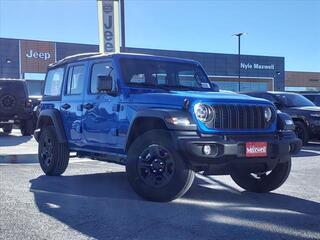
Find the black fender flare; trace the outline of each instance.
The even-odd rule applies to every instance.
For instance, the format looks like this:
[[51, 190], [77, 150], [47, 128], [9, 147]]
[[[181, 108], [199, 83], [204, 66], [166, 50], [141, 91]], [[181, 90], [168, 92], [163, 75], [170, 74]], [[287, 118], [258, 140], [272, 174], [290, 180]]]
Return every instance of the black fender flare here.
[[38, 133], [36, 137], [36, 140], [38, 140], [41, 133], [41, 129], [48, 119], [50, 119], [55, 129], [58, 140], [61, 143], [67, 143], [67, 138], [64, 129], [60, 114], [58, 110], [56, 109], [45, 109], [40, 112], [37, 122], [36, 128]]
[[[158, 119], [164, 122], [164, 123], [168, 130], [187, 131], [195, 131], [197, 130], [197, 126], [192, 117], [190, 113], [186, 111], [177, 109], [168, 109], [154, 108], [152, 109], [146, 109], [139, 111], [133, 116], [128, 129], [127, 140], [126, 139], [125, 149], [128, 149], [128, 141], [131, 135], [134, 130], [134, 126], [137, 121], [142, 118], [151, 118]], [[186, 126], [187, 125], [176, 125], [169, 121], [171, 120], [170, 119], [174, 117], [181, 117], [186, 118], [190, 121], [190, 125]]]
[[[282, 130], [288, 131], [286, 130], [292, 131], [296, 130], [295, 129], [294, 121], [290, 115], [286, 113], [282, 112], [278, 112], [277, 115], [277, 130], [284, 131]], [[292, 124], [288, 124], [291, 120]]]

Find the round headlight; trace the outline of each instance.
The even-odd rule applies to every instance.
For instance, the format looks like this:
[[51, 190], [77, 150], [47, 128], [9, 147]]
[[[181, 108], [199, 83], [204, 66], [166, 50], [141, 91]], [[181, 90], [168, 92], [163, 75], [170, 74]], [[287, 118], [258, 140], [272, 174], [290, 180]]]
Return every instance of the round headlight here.
[[204, 104], [199, 103], [194, 106], [194, 111], [197, 118], [199, 120], [203, 122], [209, 122], [213, 117], [213, 109], [209, 106], [205, 104]]
[[264, 116], [266, 121], [269, 122], [272, 118], [272, 111], [270, 107], [266, 107], [264, 111]]

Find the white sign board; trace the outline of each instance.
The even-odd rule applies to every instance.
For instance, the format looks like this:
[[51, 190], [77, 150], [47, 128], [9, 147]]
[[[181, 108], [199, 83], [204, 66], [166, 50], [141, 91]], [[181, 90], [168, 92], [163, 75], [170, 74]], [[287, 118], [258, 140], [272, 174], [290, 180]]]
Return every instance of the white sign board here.
[[105, 52], [109, 53], [120, 52], [120, 39], [119, 34], [120, 30], [119, 11], [119, 0], [98, 0], [98, 9], [99, 31], [99, 48], [100, 52]]

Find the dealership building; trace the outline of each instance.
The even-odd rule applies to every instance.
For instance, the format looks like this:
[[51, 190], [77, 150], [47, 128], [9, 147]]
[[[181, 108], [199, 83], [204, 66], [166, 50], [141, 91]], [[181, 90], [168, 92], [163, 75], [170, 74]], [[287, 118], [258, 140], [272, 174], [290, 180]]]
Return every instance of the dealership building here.
[[[0, 38], [0, 78], [21, 78], [27, 80], [30, 94], [40, 94], [40, 91], [43, 86], [43, 82], [48, 65], [59, 60], [71, 55], [88, 52], [98, 52], [99, 48], [98, 45], [57, 42], [18, 39]], [[234, 54], [208, 53], [201, 52], [179, 51], [148, 49], [126, 47], [121, 49], [122, 52], [148, 54], [193, 59], [200, 62], [208, 74], [210, 79], [219, 85], [220, 88], [225, 90], [238, 91], [238, 74], [239, 70], [238, 55]], [[240, 68], [241, 74], [241, 91], [266, 90], [285, 90], [285, 80], [284, 57], [265, 56], [245, 55], [241, 55]]]

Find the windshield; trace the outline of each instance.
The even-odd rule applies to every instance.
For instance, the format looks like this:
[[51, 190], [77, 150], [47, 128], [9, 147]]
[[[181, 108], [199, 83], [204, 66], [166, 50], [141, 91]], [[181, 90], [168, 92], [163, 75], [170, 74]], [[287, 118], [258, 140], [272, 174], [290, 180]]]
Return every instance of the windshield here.
[[283, 105], [287, 107], [295, 107], [312, 106], [316, 106], [312, 102], [303, 96], [298, 94], [276, 94], [276, 96]]
[[125, 81], [128, 85], [132, 85], [148, 87], [154, 87], [170, 89], [189, 90], [197, 90], [212, 91], [212, 88], [207, 76], [202, 69], [202, 68], [195, 64], [189, 63], [184, 63], [161, 61], [151, 60], [129, 59], [121, 59], [121, 67], [123, 76]]

